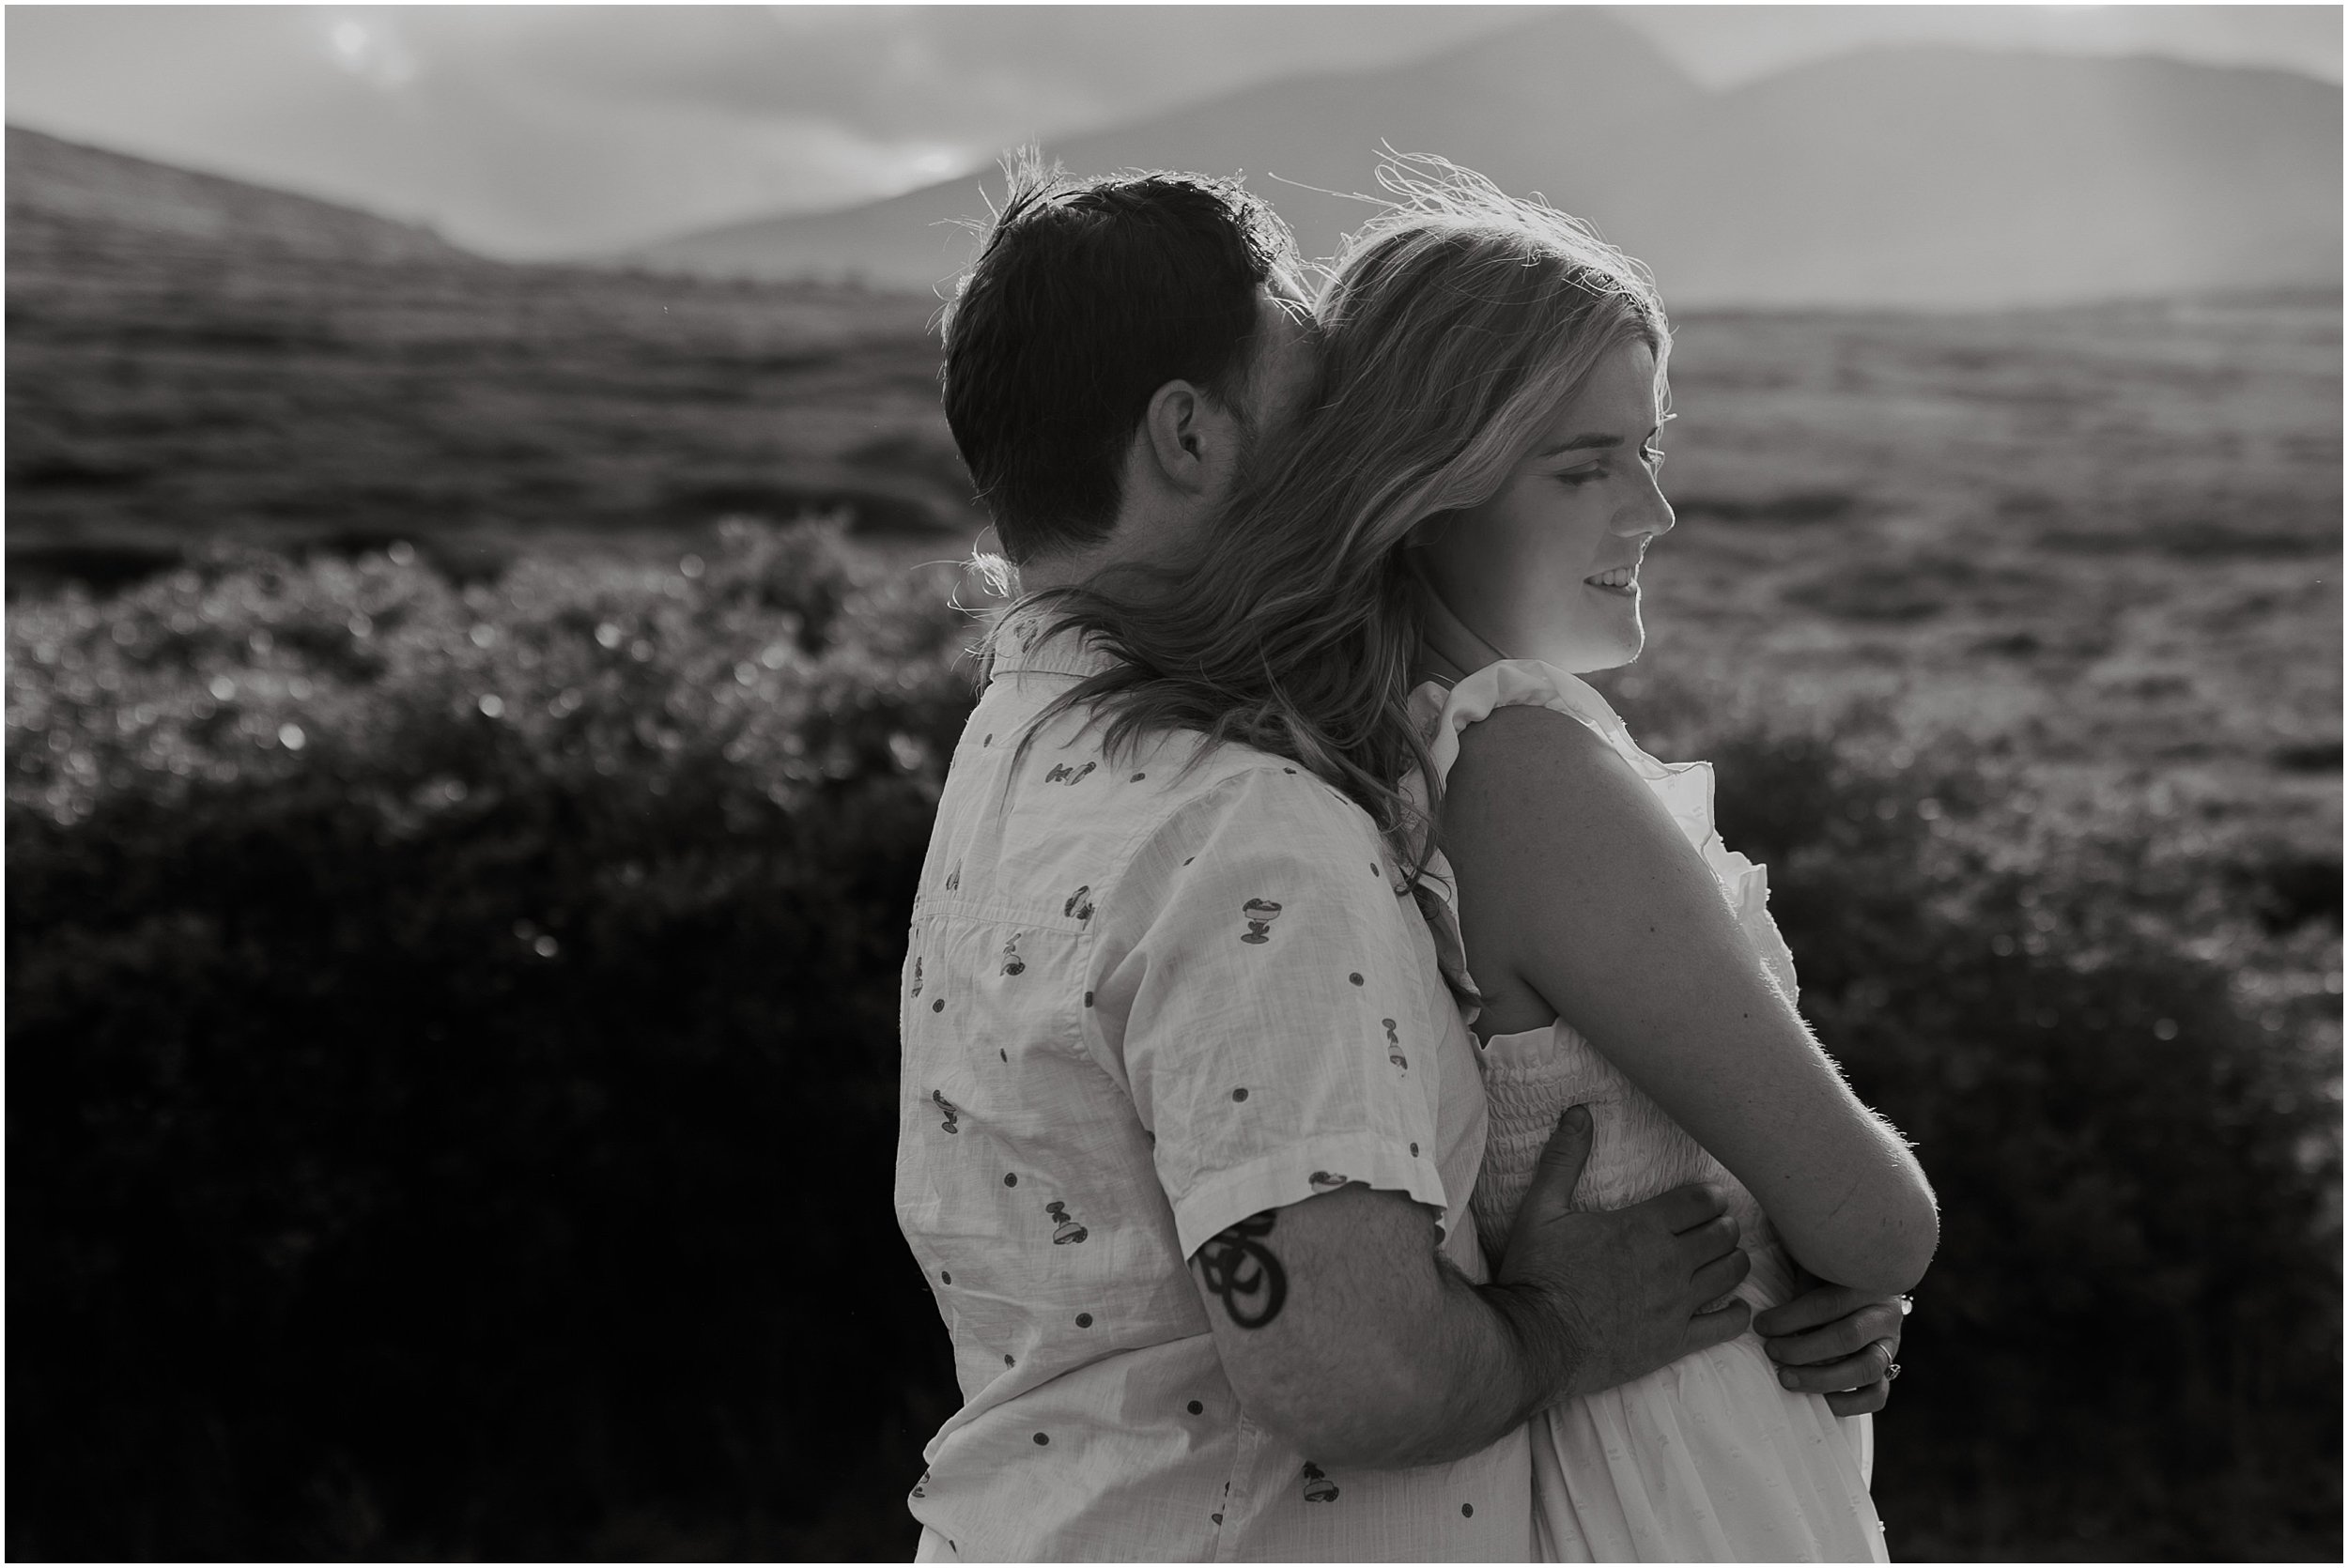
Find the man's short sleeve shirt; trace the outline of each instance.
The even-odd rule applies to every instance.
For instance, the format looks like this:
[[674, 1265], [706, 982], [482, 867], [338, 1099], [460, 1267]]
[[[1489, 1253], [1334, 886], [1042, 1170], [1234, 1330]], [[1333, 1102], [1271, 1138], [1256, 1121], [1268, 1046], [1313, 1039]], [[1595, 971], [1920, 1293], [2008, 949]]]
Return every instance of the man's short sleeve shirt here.
[[[965, 1405], [930, 1443], [911, 1509], [964, 1559], [1524, 1560], [1529, 1555], [1530, 1480], [1522, 1433], [1460, 1463], [1402, 1470], [1331, 1470], [1246, 1420], [1223, 1375], [1189, 1254], [1233, 1223], [1353, 1181], [1408, 1194], [1439, 1221], [1443, 1253], [1472, 1280], [1487, 1277], [1466, 1207], [1484, 1146], [1485, 1109], [1472, 1042], [1441, 976], [1433, 941], [1367, 812], [1286, 759], [1177, 734], [1108, 754], [1079, 714], [1037, 726], [1043, 710], [1103, 658], [1066, 636], [1023, 648], [1012, 635], [955, 752], [919, 891], [902, 986], [903, 1070], [896, 1209], [950, 1332]], [[1239, 1311], [1261, 1310], [1244, 1274], [1217, 1284]]]

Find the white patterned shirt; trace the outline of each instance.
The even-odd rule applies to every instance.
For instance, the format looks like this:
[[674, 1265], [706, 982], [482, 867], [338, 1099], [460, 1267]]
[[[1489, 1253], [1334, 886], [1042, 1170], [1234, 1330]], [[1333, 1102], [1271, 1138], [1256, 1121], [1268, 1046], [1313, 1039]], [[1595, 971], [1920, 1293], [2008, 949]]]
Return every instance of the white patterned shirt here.
[[953, 756], [916, 901], [903, 980], [897, 1216], [950, 1329], [965, 1406], [931, 1440], [909, 1506], [925, 1526], [923, 1556], [980, 1560], [1529, 1560], [1531, 1482], [1523, 1432], [1457, 1463], [1387, 1471], [1323, 1467], [1246, 1417], [1226, 1378], [1188, 1256], [1235, 1222], [1352, 1181], [1409, 1194], [1440, 1220], [1442, 1253], [1472, 1281], [1488, 1277], [1467, 1206], [1485, 1144], [1486, 1106], [1471, 1039], [1440, 975], [1435, 945], [1367, 812], [1310, 773], [1276, 756], [1184, 732], [1108, 756], [1077, 714], [1059, 716], [1018, 749], [1042, 710], [1104, 657], [1065, 635], [1023, 651], [1010, 636]]

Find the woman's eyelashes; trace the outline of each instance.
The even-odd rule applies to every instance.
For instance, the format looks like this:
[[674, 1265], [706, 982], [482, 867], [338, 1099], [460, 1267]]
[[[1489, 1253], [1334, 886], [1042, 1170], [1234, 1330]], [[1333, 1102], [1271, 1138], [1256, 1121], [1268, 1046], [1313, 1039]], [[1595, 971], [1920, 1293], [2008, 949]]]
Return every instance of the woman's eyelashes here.
[[[1554, 477], [1560, 482], [1569, 486], [1578, 487], [1609, 477], [1613, 469], [1606, 464], [1600, 463], [1558, 472]], [[1640, 459], [1650, 474], [1661, 470], [1666, 453], [1658, 446], [1648, 444], [1641, 448]]]
[[[1551, 476], [1568, 486], [1578, 487], [1608, 477], [1614, 471], [1607, 462], [1601, 459], [1575, 468], [1562, 470]], [[1666, 455], [1660, 444], [1661, 423], [1646, 433], [1641, 443], [1638, 458], [1649, 474], [1659, 471]], [[1664, 415], [1666, 421], [1677, 415]]]

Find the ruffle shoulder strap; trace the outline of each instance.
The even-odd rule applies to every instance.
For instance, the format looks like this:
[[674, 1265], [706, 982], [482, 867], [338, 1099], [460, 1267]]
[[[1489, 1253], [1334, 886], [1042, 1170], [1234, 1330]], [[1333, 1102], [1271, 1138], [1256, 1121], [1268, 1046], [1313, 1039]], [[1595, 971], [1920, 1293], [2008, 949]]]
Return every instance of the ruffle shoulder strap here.
[[[1679, 829], [1703, 857], [1764, 963], [1789, 998], [1799, 994], [1792, 958], [1768, 912], [1767, 868], [1726, 847], [1714, 825], [1714, 773], [1708, 761], [1663, 763], [1638, 747], [1621, 718], [1593, 687], [1569, 672], [1534, 660], [1506, 660], [1485, 666], [1447, 691], [1436, 683], [1424, 684], [1413, 693], [1413, 711], [1438, 776], [1446, 778], [1457, 761], [1464, 730], [1504, 706], [1533, 704], [1564, 714], [1589, 727], [1646, 782]], [[1415, 804], [1425, 807], [1424, 790], [1418, 790]]]

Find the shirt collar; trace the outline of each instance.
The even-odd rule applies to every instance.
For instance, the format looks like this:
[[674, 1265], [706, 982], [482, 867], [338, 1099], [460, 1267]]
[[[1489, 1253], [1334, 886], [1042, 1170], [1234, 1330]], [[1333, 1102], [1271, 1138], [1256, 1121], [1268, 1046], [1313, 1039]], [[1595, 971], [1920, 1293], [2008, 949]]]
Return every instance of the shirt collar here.
[[1003, 612], [993, 635], [990, 679], [1017, 674], [1037, 673], [1084, 678], [1114, 669], [1120, 661], [1096, 634], [1073, 629], [1043, 635], [1060, 616], [1051, 601], [1017, 603]]

